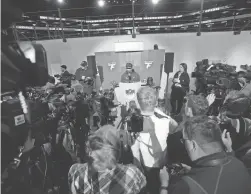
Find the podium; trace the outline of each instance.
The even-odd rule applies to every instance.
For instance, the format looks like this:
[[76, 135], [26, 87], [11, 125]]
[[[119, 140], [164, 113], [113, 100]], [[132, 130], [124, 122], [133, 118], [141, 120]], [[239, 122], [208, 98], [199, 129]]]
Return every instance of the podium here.
[[119, 83], [119, 87], [115, 88], [115, 92], [117, 100], [117, 101], [123, 105], [125, 105], [129, 104], [130, 101], [135, 101], [138, 107], [137, 94], [137, 93], [142, 84], [143, 83], [139, 82], [137, 83]]

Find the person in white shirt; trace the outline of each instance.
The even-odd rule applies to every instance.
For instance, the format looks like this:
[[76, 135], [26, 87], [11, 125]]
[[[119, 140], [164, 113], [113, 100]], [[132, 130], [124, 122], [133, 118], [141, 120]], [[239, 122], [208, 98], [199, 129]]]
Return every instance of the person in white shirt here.
[[170, 125], [172, 129], [173, 128], [177, 127], [177, 123], [158, 109], [154, 108], [157, 106], [158, 100], [157, 94], [156, 90], [150, 87], [143, 87], [138, 90], [137, 95], [138, 102], [140, 106], [141, 112], [144, 118], [143, 125], [143, 131], [139, 133], [139, 135], [136, 140], [132, 147], [132, 151], [134, 158], [135, 164], [140, 166], [143, 169], [147, 179], [148, 184], [148, 191], [151, 193], [158, 193], [160, 185], [159, 180], [159, 172], [162, 167], [167, 163], [167, 156], [166, 152], [167, 148], [167, 139], [170, 129]]

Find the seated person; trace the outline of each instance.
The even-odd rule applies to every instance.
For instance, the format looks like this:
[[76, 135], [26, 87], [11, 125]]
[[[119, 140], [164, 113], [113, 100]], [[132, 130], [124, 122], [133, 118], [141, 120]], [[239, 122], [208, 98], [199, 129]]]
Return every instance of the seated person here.
[[190, 158], [193, 162], [193, 165], [189, 172], [183, 176], [174, 184], [169, 185], [169, 175], [165, 168], [160, 173], [161, 187], [160, 194], [196, 194], [200, 193], [217, 194], [250, 194], [251, 188], [251, 178], [246, 168], [243, 163], [234, 157], [226, 154], [224, 146], [222, 142], [221, 135], [222, 135], [221, 130], [218, 124], [207, 116], [197, 116], [186, 120], [182, 125], [182, 134], [183, 136], [181, 140], [184, 144]]
[[109, 125], [107, 125], [102, 127], [91, 135], [88, 139], [87, 145], [87, 149], [88, 162], [84, 164], [74, 164], [71, 168], [69, 172], [69, 183], [70, 193], [87, 194], [95, 193], [110, 194], [116, 194], [120, 193], [127, 194], [135, 194], [140, 193], [145, 186], [146, 182], [145, 176], [141, 173], [139, 169], [131, 165], [126, 165], [118, 164], [117, 162], [120, 158], [120, 141], [117, 135], [117, 129]]
[[136, 72], [135, 71], [133, 68], [133, 65], [131, 63], [127, 63], [126, 66], [126, 71], [123, 75], [122, 73], [121, 79], [121, 82], [124, 83], [131, 83], [140, 82], [140, 75]]
[[148, 77], [146, 82], [146, 86], [153, 87], [155, 87], [155, 85], [152, 77]]

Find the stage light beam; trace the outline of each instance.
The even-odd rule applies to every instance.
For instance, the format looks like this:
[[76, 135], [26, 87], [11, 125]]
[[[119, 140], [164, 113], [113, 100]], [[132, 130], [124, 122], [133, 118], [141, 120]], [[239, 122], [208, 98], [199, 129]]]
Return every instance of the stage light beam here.
[[159, 3], [159, 0], [152, 0], [152, 3], [155, 5]]
[[99, 7], [103, 7], [105, 5], [105, 1], [103, 0], [98, 0], [98, 5]]

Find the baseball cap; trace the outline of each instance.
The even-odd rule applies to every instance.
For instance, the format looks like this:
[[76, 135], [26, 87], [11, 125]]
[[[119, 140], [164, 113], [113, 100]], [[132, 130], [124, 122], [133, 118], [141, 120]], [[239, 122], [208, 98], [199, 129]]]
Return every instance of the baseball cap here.
[[67, 69], [67, 66], [65, 65], [61, 65], [61, 68]]
[[134, 66], [130, 63], [127, 63], [126, 65], [126, 69], [132, 69], [133, 67]]

